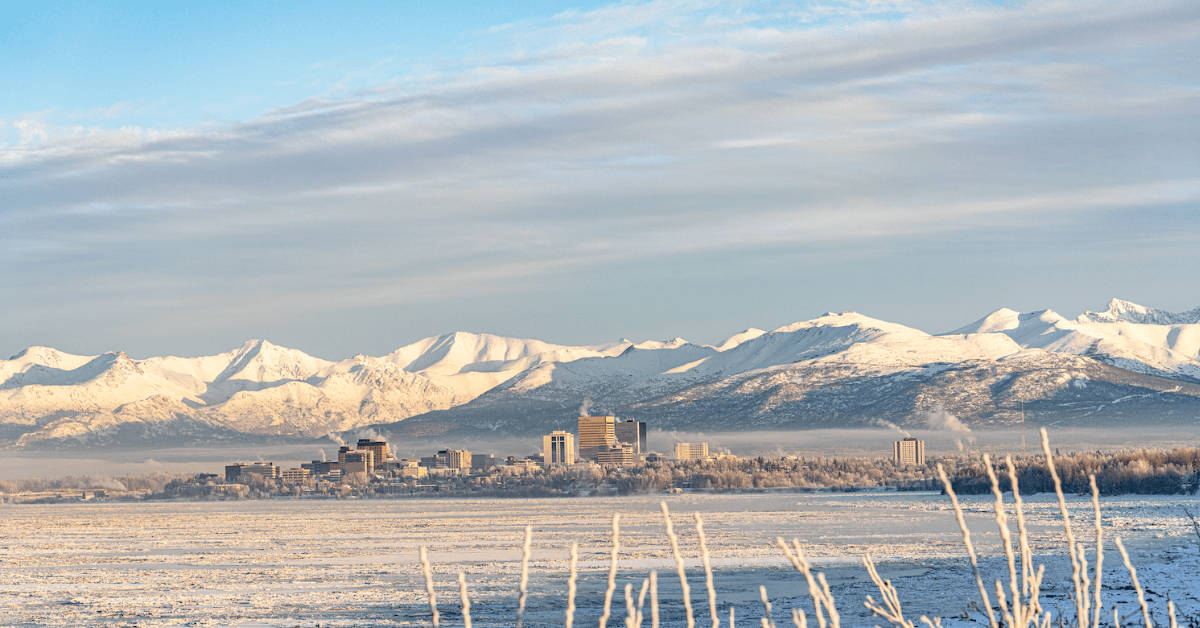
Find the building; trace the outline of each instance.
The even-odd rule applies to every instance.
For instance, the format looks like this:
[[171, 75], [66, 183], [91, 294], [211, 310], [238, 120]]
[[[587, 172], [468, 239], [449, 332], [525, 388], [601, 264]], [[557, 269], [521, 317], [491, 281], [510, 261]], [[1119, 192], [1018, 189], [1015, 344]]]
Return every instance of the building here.
[[345, 460], [345, 457], [348, 452], [352, 451], [350, 447], [344, 445], [339, 447], [338, 454], [338, 464], [344, 464]]
[[280, 478], [282, 483], [290, 485], [306, 486], [310, 484], [310, 475], [308, 469], [302, 468], [291, 468], [280, 471]]
[[552, 466], [569, 466], [575, 463], [575, 439], [573, 433], [557, 430], [543, 436], [543, 446], [542, 450], [543, 466], [548, 468]]
[[242, 482], [249, 479], [250, 476], [256, 476], [266, 480], [273, 481], [279, 477], [279, 468], [270, 462], [258, 462], [252, 463], [240, 462], [225, 466], [225, 472], [226, 482]]
[[314, 460], [309, 463], [302, 463], [301, 468], [306, 469], [311, 477], [318, 477], [328, 475], [333, 471], [338, 469], [339, 465], [337, 461], [318, 460]]
[[580, 458], [589, 460], [594, 459], [599, 451], [607, 448], [617, 442], [615, 435], [616, 416], [592, 416], [578, 418], [578, 443]]
[[925, 452], [924, 441], [912, 437], [908, 437], [894, 442], [894, 447], [893, 451], [895, 464], [900, 465], [925, 465]]
[[472, 454], [471, 461], [471, 467], [473, 471], [481, 471], [485, 472], [490, 469], [497, 466], [497, 462], [494, 454], [489, 454], [485, 455], [481, 454]]
[[635, 461], [634, 448], [634, 444], [621, 442], [614, 444], [597, 452], [596, 461], [600, 464], [626, 466], [632, 465]]
[[678, 442], [675, 447], [675, 457], [680, 460], [705, 460], [709, 458], [708, 447], [708, 442]]
[[345, 460], [339, 465], [344, 476], [348, 474], [358, 473], [371, 474], [374, 472], [374, 453], [370, 450], [352, 450], [339, 455]]
[[370, 450], [373, 455], [373, 462], [375, 467], [379, 468], [383, 467], [384, 463], [391, 459], [387, 442], [382, 440], [376, 440], [360, 438], [357, 443], [356, 449], [361, 450]]
[[428, 467], [420, 466], [416, 460], [404, 460], [399, 466], [399, 473], [402, 478], [409, 479], [421, 479], [428, 476]]
[[440, 450], [435, 455], [434, 467], [438, 468], [450, 468], [468, 472], [472, 469], [472, 453], [468, 450], [463, 449], [461, 450]]
[[634, 448], [634, 454], [640, 456], [648, 452], [645, 422], [630, 419], [616, 422], [614, 426], [614, 434], [616, 442], [623, 442], [632, 444]]

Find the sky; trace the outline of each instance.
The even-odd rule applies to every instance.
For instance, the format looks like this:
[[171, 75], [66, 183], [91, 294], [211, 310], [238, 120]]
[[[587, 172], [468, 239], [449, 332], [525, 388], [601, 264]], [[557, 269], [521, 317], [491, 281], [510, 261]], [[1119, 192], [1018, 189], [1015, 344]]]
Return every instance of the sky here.
[[462, 329], [576, 344], [677, 337], [712, 343], [748, 327], [771, 328], [831, 311], [856, 311], [937, 333], [953, 329], [1003, 306], [1025, 311], [1052, 308], [1069, 317], [1118, 297], [1177, 312], [1200, 304], [1200, 4], [1193, 1], [984, 3], [871, 0], [832, 3], [663, 1], [618, 3], [132, 2], [0, 2], [0, 291], [0, 355], [43, 344], [78, 353], [124, 350], [133, 356], [215, 354], [257, 337], [327, 358], [385, 353], [419, 338]]

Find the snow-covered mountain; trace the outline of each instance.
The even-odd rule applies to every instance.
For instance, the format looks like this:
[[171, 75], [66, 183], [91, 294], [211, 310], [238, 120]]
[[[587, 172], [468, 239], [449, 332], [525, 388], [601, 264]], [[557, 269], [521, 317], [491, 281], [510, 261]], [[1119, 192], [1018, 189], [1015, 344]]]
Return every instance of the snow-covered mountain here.
[[358, 355], [342, 361], [324, 360], [259, 339], [233, 350], [210, 356], [133, 359], [121, 352], [84, 356], [33, 346], [0, 363], [0, 440], [24, 446], [43, 445], [174, 443], [263, 437], [310, 438], [367, 427], [414, 435], [465, 432], [531, 433], [570, 425], [581, 403], [592, 403], [595, 410], [644, 418], [665, 429], [766, 429], [872, 425], [881, 421], [918, 426], [950, 413], [974, 427], [1009, 424], [1025, 412], [1030, 420], [1046, 423], [1200, 422], [1200, 311], [1169, 313], [1114, 299], [1106, 310], [1068, 319], [1049, 310], [1025, 313], [1003, 308], [952, 332], [936, 335], [855, 313], [829, 314], [770, 330], [748, 329], [713, 347], [679, 339], [576, 346], [461, 332], [423, 339], [380, 357]]

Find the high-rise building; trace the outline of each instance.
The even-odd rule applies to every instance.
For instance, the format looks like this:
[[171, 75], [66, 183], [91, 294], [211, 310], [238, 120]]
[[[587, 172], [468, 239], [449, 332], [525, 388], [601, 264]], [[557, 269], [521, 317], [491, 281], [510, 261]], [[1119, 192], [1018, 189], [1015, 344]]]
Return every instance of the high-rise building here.
[[381, 467], [391, 458], [387, 442], [382, 440], [375, 440], [364, 438], [360, 438], [357, 443], [357, 450], [370, 450], [373, 454], [373, 462], [376, 469]]
[[614, 429], [615, 440], [619, 442], [623, 442], [632, 444], [634, 448], [634, 454], [637, 455], [648, 453], [646, 432], [646, 423], [630, 419], [623, 421], [615, 422]]
[[894, 442], [894, 462], [898, 465], [925, 465], [925, 452], [924, 441], [911, 437]]
[[472, 466], [472, 453], [468, 450], [463, 449], [461, 450], [440, 450], [435, 455], [435, 467], [440, 468], [447, 468], [458, 469], [462, 471], [469, 472]]
[[616, 416], [591, 416], [578, 418], [578, 443], [580, 457], [586, 460], [594, 459], [599, 451], [607, 448], [616, 442], [615, 431]]
[[708, 447], [708, 442], [678, 442], [675, 447], [675, 457], [680, 460], [704, 460], [709, 458]]
[[374, 470], [374, 453], [370, 450], [351, 450], [344, 453], [344, 461], [340, 465], [343, 475], [355, 473], [360, 473], [371, 474]]
[[572, 433], [560, 429], [543, 436], [543, 463], [545, 467], [568, 465], [574, 464], [575, 458], [575, 439]]
[[629, 443], [622, 442], [611, 445], [600, 450], [596, 456], [596, 462], [603, 464], [627, 466], [633, 464], [635, 459], [634, 450], [634, 446]]

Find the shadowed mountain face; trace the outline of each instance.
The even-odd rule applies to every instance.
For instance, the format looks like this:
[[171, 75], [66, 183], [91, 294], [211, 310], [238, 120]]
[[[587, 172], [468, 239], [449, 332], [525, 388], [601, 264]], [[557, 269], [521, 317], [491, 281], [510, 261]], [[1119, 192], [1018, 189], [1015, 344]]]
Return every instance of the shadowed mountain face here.
[[656, 429], [737, 430], [872, 426], [887, 422], [904, 426], [952, 429], [998, 427], [1021, 421], [1088, 426], [1200, 423], [1200, 311], [1169, 313], [1114, 299], [1106, 310], [1068, 319], [1049, 310], [1024, 314], [1003, 308], [952, 332], [938, 335], [854, 313], [830, 314], [767, 331], [749, 329], [715, 346], [693, 344], [681, 339], [571, 347], [530, 340], [460, 332], [424, 339], [382, 357], [358, 356], [333, 363], [257, 339], [227, 353], [193, 358], [163, 357], [133, 360], [121, 352], [82, 357], [43, 347], [32, 347], [0, 363], [0, 438], [21, 446], [134, 445], [145, 443], [192, 443], [244, 438], [313, 438], [371, 427], [403, 436], [460, 433], [525, 435], [572, 425], [582, 403], [602, 412], [654, 421]]

